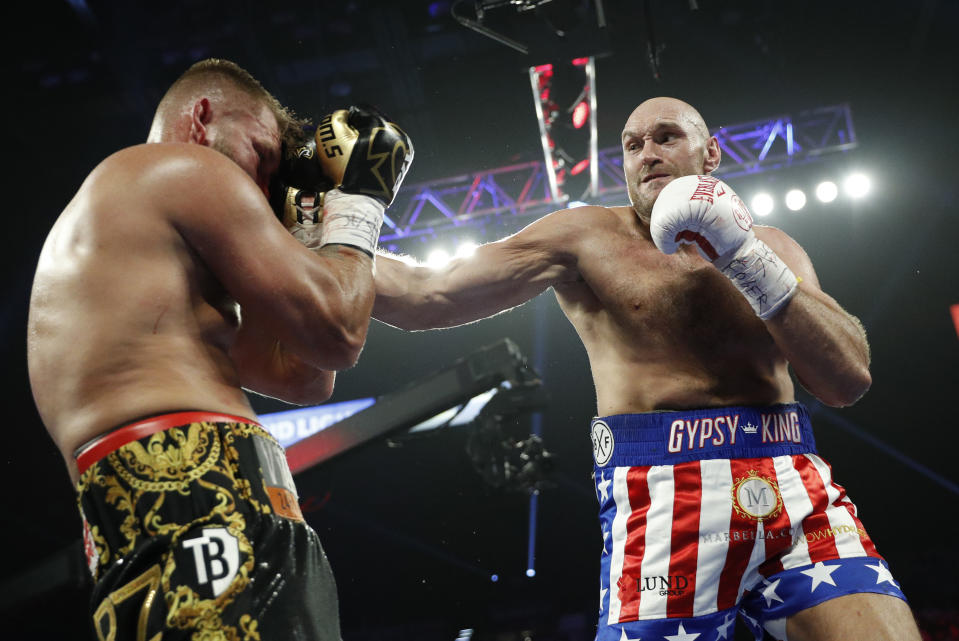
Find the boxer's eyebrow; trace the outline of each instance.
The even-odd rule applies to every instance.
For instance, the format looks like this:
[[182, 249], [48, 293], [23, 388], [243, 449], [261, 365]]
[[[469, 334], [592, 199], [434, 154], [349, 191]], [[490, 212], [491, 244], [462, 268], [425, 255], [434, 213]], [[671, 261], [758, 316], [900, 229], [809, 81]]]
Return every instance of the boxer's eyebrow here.
[[[677, 120], [657, 120], [649, 130], [648, 133], [652, 133], [664, 129], [682, 129], [682, 125]], [[622, 132], [621, 138], [624, 140], [631, 137], [642, 137], [648, 132], [641, 132], [636, 130], [626, 129]]]

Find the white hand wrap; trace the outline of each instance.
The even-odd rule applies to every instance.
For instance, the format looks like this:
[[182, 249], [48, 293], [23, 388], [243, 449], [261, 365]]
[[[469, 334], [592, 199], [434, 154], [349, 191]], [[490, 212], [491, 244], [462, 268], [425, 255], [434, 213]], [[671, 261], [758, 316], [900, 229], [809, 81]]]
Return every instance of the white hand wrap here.
[[786, 264], [763, 242], [757, 238], [752, 230], [752, 218], [743, 202], [728, 185], [710, 176], [691, 175], [673, 179], [660, 193], [651, 212], [650, 232], [655, 245], [666, 254], [673, 254], [681, 245], [694, 244], [701, 255], [712, 263], [731, 280], [748, 301], [757, 315], [764, 320], [774, 315], [797, 291], [798, 280]]
[[282, 223], [294, 238], [309, 249], [316, 249], [321, 246], [322, 220], [320, 214], [322, 214], [321, 205], [323, 195], [312, 191], [288, 188], [283, 209]]
[[324, 201], [324, 210], [321, 235], [321, 245], [334, 244], [343, 244], [356, 247], [367, 253], [372, 257], [375, 253], [386, 207], [374, 198], [355, 194], [346, 194], [337, 189], [327, 191]]
[[287, 227], [293, 237], [306, 247], [312, 250], [322, 246], [321, 236], [323, 227], [322, 223], [318, 224], [308, 223], [294, 223]]
[[756, 314], [763, 320], [770, 318], [795, 295], [798, 288], [798, 280], [791, 270], [770, 247], [750, 233], [748, 239], [735, 251], [717, 258], [714, 264], [723, 274], [727, 276], [748, 301]]

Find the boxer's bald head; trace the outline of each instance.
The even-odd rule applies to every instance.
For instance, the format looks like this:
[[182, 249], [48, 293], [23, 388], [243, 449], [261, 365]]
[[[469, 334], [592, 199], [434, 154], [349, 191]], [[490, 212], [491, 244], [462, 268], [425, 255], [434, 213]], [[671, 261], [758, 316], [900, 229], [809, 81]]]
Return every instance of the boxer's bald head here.
[[703, 118], [693, 106], [679, 99], [668, 97], [654, 97], [645, 101], [635, 108], [627, 120], [625, 130], [630, 130], [631, 126], [643, 123], [651, 119], [662, 120], [673, 119], [698, 133], [703, 144], [710, 138], [709, 131]]
[[650, 212], [660, 190], [673, 179], [685, 175], [709, 173], [718, 167], [721, 156], [718, 141], [710, 135], [703, 118], [696, 109], [684, 101], [669, 97], [655, 97], [642, 102], [628, 117], [622, 134], [624, 171], [630, 200], [641, 220], [648, 222]]

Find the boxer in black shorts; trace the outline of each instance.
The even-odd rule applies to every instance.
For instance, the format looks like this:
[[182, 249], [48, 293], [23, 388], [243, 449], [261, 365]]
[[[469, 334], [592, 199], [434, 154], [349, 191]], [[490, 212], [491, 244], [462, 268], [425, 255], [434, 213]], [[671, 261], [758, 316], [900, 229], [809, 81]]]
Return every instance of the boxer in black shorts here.
[[[354, 366], [364, 345], [373, 299], [373, 254], [383, 216], [413, 155], [408, 138], [370, 109], [342, 109], [324, 119], [322, 144], [333, 145], [336, 153], [299, 154], [305, 123], [288, 111], [247, 72], [229, 60], [209, 59], [194, 64], [171, 85], [157, 108], [146, 143], [114, 152], [92, 171], [52, 227], [38, 261], [30, 304], [27, 342], [30, 383], [39, 414], [79, 488], [91, 569], [96, 579], [92, 621], [99, 639], [167, 640], [338, 639], [337, 603], [332, 576], [315, 534], [302, 522], [282, 454], [256, 423], [247, 391], [302, 405], [322, 403], [332, 395], [334, 372]], [[317, 192], [323, 185], [322, 225], [287, 209], [302, 189]], [[200, 408], [216, 416], [167, 416], [184, 408]], [[298, 174], [288, 171], [291, 154], [300, 161]], [[309, 249], [294, 240], [293, 233], [310, 238]], [[368, 153], [380, 160], [370, 167]]]
[[303, 520], [283, 450], [263, 427], [245, 418], [203, 412], [184, 412], [149, 418], [108, 433], [78, 451], [78, 500], [84, 520], [84, 545], [89, 567], [96, 581], [92, 602], [94, 627], [99, 641], [131, 639], [191, 639], [194, 634], [225, 639], [339, 639], [336, 591], [333, 576], [316, 533]]

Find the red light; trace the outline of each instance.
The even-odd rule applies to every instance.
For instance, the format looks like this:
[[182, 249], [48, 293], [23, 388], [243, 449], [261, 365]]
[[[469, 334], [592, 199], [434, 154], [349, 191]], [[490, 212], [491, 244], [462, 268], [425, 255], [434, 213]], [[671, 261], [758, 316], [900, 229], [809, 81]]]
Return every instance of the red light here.
[[541, 65], [534, 67], [534, 72], [538, 74], [548, 75], [552, 75], [552, 64], [544, 64], [546, 65]]
[[953, 304], [950, 308], [951, 313], [952, 317], [956, 330], [958, 337], [959, 335], [959, 304]]
[[579, 57], [581, 58], [576, 58], [572, 60], [572, 64], [575, 66], [584, 66], [588, 64], [589, 58], [587, 57]]
[[575, 164], [570, 171], [570, 175], [577, 175], [586, 169], [589, 165], [589, 159], [584, 159]]
[[589, 107], [586, 101], [582, 100], [575, 106], [572, 117], [573, 126], [577, 129], [581, 128], [586, 122], [589, 112]]

